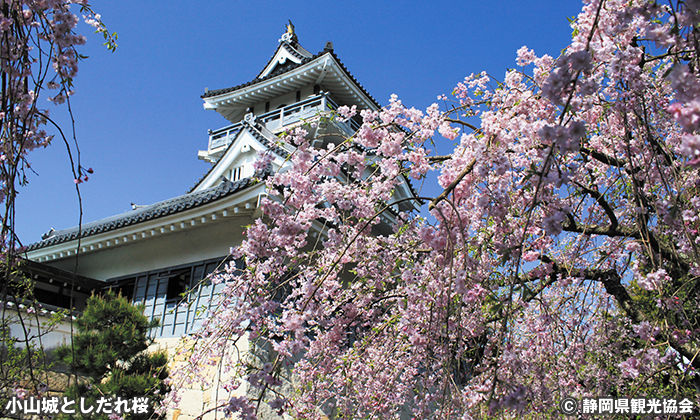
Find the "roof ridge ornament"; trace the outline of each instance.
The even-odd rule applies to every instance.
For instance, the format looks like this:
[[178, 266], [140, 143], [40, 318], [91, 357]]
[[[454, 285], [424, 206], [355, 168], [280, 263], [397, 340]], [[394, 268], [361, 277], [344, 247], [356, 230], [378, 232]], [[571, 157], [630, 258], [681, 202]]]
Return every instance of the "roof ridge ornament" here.
[[41, 240], [45, 240], [55, 235], [56, 230], [52, 227], [47, 232], [41, 235]]
[[291, 20], [288, 20], [289, 23], [286, 26], [286, 31], [278, 41], [281, 43], [298, 43], [298, 39], [296, 34], [295, 32], [295, 28]]
[[255, 114], [251, 113], [253, 112], [248, 112], [243, 118], [245, 121], [246, 122], [251, 125], [255, 125]]
[[245, 114], [244, 119], [245, 122], [254, 127], [256, 124], [256, 116], [254, 113], [250, 112], [249, 112]]

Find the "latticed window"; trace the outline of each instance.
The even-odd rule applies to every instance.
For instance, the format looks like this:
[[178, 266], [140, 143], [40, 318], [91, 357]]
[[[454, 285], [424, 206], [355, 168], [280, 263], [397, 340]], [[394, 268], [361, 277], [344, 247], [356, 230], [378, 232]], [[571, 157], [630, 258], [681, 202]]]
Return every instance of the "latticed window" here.
[[[150, 319], [156, 318], [160, 320], [160, 325], [152, 334], [153, 338], [175, 337], [194, 332], [200, 328], [202, 321], [216, 303], [223, 284], [213, 285], [207, 277], [219, 267], [223, 258], [210, 260], [151, 271], [112, 280], [127, 298], [131, 298], [134, 304], [141, 304], [145, 305], [144, 314]], [[242, 269], [242, 262], [236, 261], [236, 266]], [[125, 291], [130, 291], [130, 296], [126, 296]]]
[[231, 169], [229, 179], [234, 182], [240, 180], [242, 177], [242, 167], [240, 166], [235, 168]]

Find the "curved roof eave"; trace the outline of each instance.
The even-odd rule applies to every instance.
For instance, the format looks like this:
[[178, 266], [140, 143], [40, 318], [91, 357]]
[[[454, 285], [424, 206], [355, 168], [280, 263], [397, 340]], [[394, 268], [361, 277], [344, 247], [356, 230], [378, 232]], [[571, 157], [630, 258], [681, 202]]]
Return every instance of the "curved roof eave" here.
[[[245, 129], [252, 135], [262, 144], [275, 154], [284, 159], [286, 159], [290, 156], [289, 152], [283, 148], [276, 145], [264, 136], [257, 128], [243, 119], [241, 126], [241, 130], [237, 133], [235, 137], [223, 152], [222, 156], [226, 155], [234, 145], [242, 134], [244, 129]], [[187, 194], [194, 192], [214, 170], [218, 165], [221, 160], [220, 160], [209, 168], [195, 184], [195, 185], [188, 190]]]
[[283, 79], [284, 76], [299, 69], [308, 69], [320, 63], [324, 57], [328, 55], [333, 58], [339, 69], [352, 85], [356, 87], [361, 94], [366, 98], [368, 103], [379, 109], [381, 106], [347, 69], [347, 68], [338, 57], [333, 50], [325, 50], [311, 57], [305, 57], [300, 63], [287, 66], [279, 72], [274, 72], [263, 78], [257, 78], [245, 83], [228, 88], [213, 90], [204, 93], [201, 97], [207, 102], [211, 103], [213, 98], [226, 95], [220, 99], [230, 100], [236, 97], [235, 93], [239, 93], [249, 87], [271, 81], [276, 78]]
[[38, 242], [28, 245], [25, 251], [29, 252], [69, 242], [74, 240], [112, 231], [140, 223], [183, 212], [208, 204], [246, 189], [256, 183], [254, 177], [250, 177], [234, 182], [227, 181], [213, 187], [194, 193], [189, 193], [129, 211], [125, 213], [84, 224], [80, 228], [74, 227], [53, 232], [51, 236]]
[[[269, 71], [276, 57], [280, 54], [280, 50], [284, 49], [287, 53], [299, 60], [302, 61], [307, 58], [313, 57], [314, 56], [310, 53], [299, 44], [297, 43], [291, 44], [283, 40], [273, 54], [268, 62], [256, 77], [256, 79], [261, 79], [264, 74]], [[300, 48], [303, 51], [299, 51]]]

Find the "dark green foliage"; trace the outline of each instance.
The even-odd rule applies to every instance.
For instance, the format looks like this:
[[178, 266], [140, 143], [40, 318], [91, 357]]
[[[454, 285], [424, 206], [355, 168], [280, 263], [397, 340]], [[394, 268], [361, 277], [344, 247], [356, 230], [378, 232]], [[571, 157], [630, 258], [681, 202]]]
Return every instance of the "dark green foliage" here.
[[[88, 300], [86, 309], [76, 322], [78, 332], [73, 336], [73, 345], [61, 347], [55, 351], [58, 359], [69, 367], [74, 373], [90, 378], [89, 383], [71, 386], [65, 395], [77, 402], [79, 398], [85, 398], [86, 405], [91, 404], [96, 407], [96, 401], [102, 397], [117, 397], [130, 400], [135, 397], [149, 397], [150, 407], [155, 407], [169, 389], [163, 382], [168, 376], [167, 364], [168, 360], [166, 353], [149, 353], [145, 351], [152, 341], [148, 335], [150, 329], [159, 325], [157, 320], [150, 321], [142, 314], [144, 306], [134, 306], [126, 299], [109, 291], [101, 296], [93, 296]], [[97, 414], [81, 415], [79, 411], [69, 418], [108, 419], [108, 414]], [[136, 415], [132, 413], [125, 414], [123, 418], [134, 419], [156, 418], [151, 408], [148, 414]]]

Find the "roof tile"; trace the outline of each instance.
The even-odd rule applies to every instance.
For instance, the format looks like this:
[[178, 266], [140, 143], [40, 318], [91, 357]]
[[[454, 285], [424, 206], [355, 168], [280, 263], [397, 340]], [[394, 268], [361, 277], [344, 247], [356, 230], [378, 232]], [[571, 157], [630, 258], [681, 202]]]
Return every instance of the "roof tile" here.
[[162, 217], [213, 202], [217, 200], [242, 190], [254, 184], [254, 177], [250, 177], [235, 182], [225, 181], [218, 185], [196, 193], [189, 193], [140, 208], [118, 215], [84, 224], [81, 228], [75, 227], [54, 232], [50, 237], [27, 246], [27, 251], [30, 251], [74, 240], [80, 237], [84, 238], [90, 236]]

